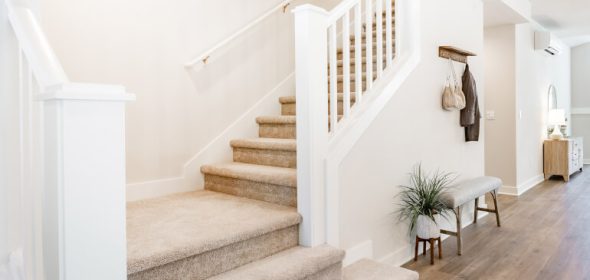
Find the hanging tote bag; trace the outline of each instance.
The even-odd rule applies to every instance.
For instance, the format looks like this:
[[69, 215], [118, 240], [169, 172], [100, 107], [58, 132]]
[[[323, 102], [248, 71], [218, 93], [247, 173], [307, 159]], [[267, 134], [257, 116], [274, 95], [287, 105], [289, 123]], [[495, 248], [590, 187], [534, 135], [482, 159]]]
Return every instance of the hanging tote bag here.
[[461, 110], [466, 107], [466, 103], [465, 96], [462, 90], [461, 86], [458, 81], [456, 73], [451, 59], [449, 57], [449, 64], [450, 70], [453, 80], [453, 85], [450, 84], [450, 78], [451, 77], [447, 76], [447, 83], [444, 89], [442, 100], [443, 109], [450, 111], [455, 110]]

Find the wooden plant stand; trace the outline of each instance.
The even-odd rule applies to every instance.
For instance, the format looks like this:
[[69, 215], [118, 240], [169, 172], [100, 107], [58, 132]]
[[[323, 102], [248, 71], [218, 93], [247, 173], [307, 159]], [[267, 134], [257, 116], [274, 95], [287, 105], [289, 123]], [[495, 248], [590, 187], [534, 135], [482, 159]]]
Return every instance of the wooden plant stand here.
[[439, 259], [442, 259], [442, 250], [441, 237], [429, 239], [423, 239], [416, 236], [415, 251], [415, 256], [414, 261], [418, 261], [418, 257], [419, 245], [421, 241], [423, 244], [423, 255], [426, 255], [426, 244], [429, 243], [430, 245], [431, 265], [434, 265], [434, 257], [435, 243], [438, 242], [438, 251]]

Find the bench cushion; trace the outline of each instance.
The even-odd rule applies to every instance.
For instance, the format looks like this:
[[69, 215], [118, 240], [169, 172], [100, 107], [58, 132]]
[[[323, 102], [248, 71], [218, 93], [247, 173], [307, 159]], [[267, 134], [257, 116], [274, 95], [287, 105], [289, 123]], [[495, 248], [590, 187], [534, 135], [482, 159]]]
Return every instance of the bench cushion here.
[[472, 201], [488, 192], [499, 189], [502, 185], [502, 181], [498, 178], [485, 176], [466, 181], [457, 185], [448, 187], [441, 195], [441, 199], [443, 203], [452, 208], [458, 207], [468, 202]]

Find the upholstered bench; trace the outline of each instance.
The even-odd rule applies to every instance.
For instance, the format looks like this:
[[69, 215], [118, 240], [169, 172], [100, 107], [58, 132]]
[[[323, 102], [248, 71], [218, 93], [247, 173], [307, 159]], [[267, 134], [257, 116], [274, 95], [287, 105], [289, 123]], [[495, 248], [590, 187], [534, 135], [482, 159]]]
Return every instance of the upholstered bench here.
[[[466, 181], [457, 185], [448, 187], [441, 195], [441, 201], [450, 208], [454, 209], [454, 213], [456, 217], [456, 223], [457, 231], [455, 232], [445, 230], [441, 230], [441, 233], [457, 237], [457, 250], [459, 256], [462, 252], [461, 227], [461, 210], [462, 206], [472, 201], [475, 201], [474, 212], [474, 223], [477, 223], [478, 211], [484, 211], [492, 213], [495, 213], [498, 227], [501, 227], [497, 199], [497, 192], [502, 185], [502, 181], [498, 178], [494, 177], [480, 177]], [[487, 193], [490, 193], [493, 199], [495, 209], [479, 208], [479, 197], [483, 196]]]

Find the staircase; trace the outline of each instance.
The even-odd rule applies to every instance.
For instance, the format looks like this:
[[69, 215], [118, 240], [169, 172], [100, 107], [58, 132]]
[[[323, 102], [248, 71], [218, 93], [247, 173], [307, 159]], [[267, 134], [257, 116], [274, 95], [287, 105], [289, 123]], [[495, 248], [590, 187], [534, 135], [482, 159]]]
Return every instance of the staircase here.
[[[344, 252], [326, 245], [309, 248], [299, 246], [299, 225], [303, 219], [297, 211], [297, 175], [296, 96], [279, 97], [281, 116], [261, 116], [256, 119], [259, 127], [259, 138], [233, 140], [230, 144], [233, 150], [233, 162], [201, 166], [206, 190], [129, 203], [127, 209], [128, 265], [128, 279], [211, 279], [220, 280], [235, 279], [268, 280], [295, 279], [342, 279], [342, 264]], [[343, 93], [345, 80], [342, 75], [345, 63], [355, 64], [344, 58], [345, 54], [341, 48], [337, 61], [338, 115], [343, 115], [345, 103], [355, 104], [357, 96]], [[363, 56], [366, 52], [367, 30], [366, 25], [360, 38]], [[371, 65], [376, 67], [378, 58], [382, 58], [385, 66], [386, 47], [382, 46], [383, 54], [374, 56]], [[353, 57], [358, 46], [355, 36], [350, 36], [350, 50]], [[367, 61], [362, 60], [362, 81], [365, 88]], [[376, 32], [371, 32], [373, 45], [378, 41]], [[359, 273], [357, 268], [353, 274], [345, 279], [362, 279], [353, 276]], [[381, 19], [385, 30], [386, 16]], [[352, 79], [352, 89], [357, 81]]]

